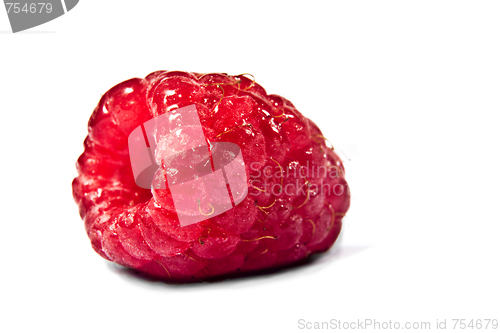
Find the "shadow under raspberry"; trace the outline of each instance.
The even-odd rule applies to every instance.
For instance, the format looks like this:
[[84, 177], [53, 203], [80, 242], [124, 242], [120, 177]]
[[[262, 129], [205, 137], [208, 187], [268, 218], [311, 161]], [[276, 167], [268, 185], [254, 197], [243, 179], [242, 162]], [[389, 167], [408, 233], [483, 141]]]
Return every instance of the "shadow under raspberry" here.
[[234, 273], [221, 276], [215, 278], [199, 279], [193, 277], [190, 281], [166, 281], [146, 274], [133, 269], [124, 267], [108, 261], [108, 267], [114, 272], [134, 283], [138, 283], [148, 285], [157, 285], [169, 287], [200, 287], [214, 285], [222, 285], [266, 279], [276, 279], [293, 277], [299, 274], [307, 274], [314, 273], [340, 260], [347, 259], [368, 249], [371, 246], [342, 245], [342, 232], [334, 245], [328, 251], [321, 253], [316, 253], [297, 262], [283, 266], [248, 272], [243, 272], [237, 271]]

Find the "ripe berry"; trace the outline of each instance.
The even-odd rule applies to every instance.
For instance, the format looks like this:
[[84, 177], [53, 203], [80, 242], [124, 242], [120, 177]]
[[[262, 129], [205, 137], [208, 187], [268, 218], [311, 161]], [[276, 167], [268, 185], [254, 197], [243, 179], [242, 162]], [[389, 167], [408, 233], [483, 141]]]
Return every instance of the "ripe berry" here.
[[[232, 76], [220, 73], [202, 74], [173, 71], [159, 71], [149, 75], [144, 79], [135, 78], [121, 83], [110, 89], [101, 99], [88, 122], [89, 133], [84, 143], [85, 150], [77, 162], [78, 175], [73, 182], [73, 194], [93, 247], [103, 258], [165, 280], [182, 282], [204, 280], [288, 265], [302, 260], [314, 253], [326, 251], [332, 246], [340, 232], [342, 219], [350, 205], [349, 189], [344, 177], [344, 167], [332, 147], [328, 146], [319, 128], [310, 120], [306, 118], [286, 99], [277, 95], [268, 95], [262, 87], [244, 75]], [[241, 149], [248, 193], [242, 201], [231, 209], [217, 215], [211, 213], [210, 205], [198, 202], [198, 209], [207, 219], [185, 226], [181, 225], [174, 197], [168, 185], [163, 187], [153, 184], [151, 190], [138, 186], [132, 169], [128, 138], [132, 131], [151, 119], [191, 105], [195, 105], [207, 147], [216, 147], [219, 142], [234, 143]], [[158, 144], [154, 156], [163, 156], [170, 146]], [[159, 174], [168, 174], [168, 166], [162, 163]], [[193, 163], [186, 158], [185, 167], [190, 168]]]

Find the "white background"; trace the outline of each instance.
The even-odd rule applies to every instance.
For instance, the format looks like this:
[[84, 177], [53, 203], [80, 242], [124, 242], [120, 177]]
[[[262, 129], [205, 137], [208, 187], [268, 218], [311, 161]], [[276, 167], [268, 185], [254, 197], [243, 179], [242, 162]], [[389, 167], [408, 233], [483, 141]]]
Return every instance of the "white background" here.
[[[0, 10], [0, 29], [1, 195], [1, 220], [0, 329], [5, 332], [300, 332], [298, 320], [315, 321], [370, 319], [403, 322], [447, 320], [448, 331], [453, 327], [452, 319], [500, 319], [499, 203], [500, 5], [498, 1], [387, 1], [257, 2], [111, 1], [83, 0], [65, 16], [25, 32], [12, 35], [5, 11]], [[352, 160], [346, 166], [353, 197], [340, 242], [316, 263], [277, 274], [208, 284], [176, 286], [138, 280], [94, 254], [72, 198], [70, 181], [76, 176], [74, 163], [82, 152], [88, 118], [103, 92], [125, 79], [144, 76], [159, 69], [205, 72], [252, 73], [268, 92], [286, 96], [304, 114], [314, 120], [336, 147], [342, 148]]]

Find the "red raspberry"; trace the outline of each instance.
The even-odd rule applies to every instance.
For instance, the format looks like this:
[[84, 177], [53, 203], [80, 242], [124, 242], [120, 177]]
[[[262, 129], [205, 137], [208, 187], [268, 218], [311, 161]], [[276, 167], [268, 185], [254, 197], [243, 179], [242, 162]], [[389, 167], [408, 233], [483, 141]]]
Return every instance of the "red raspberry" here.
[[[310, 120], [304, 117], [288, 100], [276, 95], [268, 95], [262, 87], [244, 75], [230, 76], [226, 74], [202, 74], [172, 71], [159, 71], [149, 75], [144, 79], [135, 78], [121, 83], [110, 89], [101, 99], [88, 122], [89, 133], [84, 143], [85, 150], [76, 163], [79, 175], [73, 181], [73, 193], [93, 247], [103, 258], [165, 280], [182, 282], [204, 280], [287, 265], [301, 261], [314, 253], [326, 251], [331, 247], [340, 232], [342, 218], [349, 208], [350, 198], [348, 186], [344, 178], [344, 167], [332, 148], [327, 146], [319, 128]], [[143, 189], [136, 184], [129, 154], [128, 137], [135, 128], [155, 117], [191, 105], [195, 105], [207, 143], [228, 142], [239, 145], [243, 157], [247, 179], [248, 194], [242, 202], [219, 215], [210, 217], [209, 206], [206, 210], [207, 220], [181, 227], [170, 188]], [[156, 155], [160, 156], [166, 146], [157, 145]], [[160, 171], [167, 172], [164, 163]]]

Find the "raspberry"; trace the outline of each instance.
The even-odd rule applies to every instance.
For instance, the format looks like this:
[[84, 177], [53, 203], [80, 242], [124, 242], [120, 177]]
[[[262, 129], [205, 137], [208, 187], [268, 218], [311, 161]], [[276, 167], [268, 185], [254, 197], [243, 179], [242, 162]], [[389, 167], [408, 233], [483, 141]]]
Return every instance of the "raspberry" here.
[[[73, 180], [73, 194], [94, 250], [104, 258], [154, 277], [173, 282], [197, 281], [238, 275], [297, 263], [316, 253], [329, 250], [339, 234], [343, 217], [349, 208], [350, 200], [349, 188], [344, 178], [344, 167], [332, 147], [328, 146], [319, 128], [296, 109], [291, 102], [277, 95], [268, 95], [262, 87], [244, 75], [232, 76], [220, 73], [202, 74], [173, 71], [157, 71], [143, 79], [135, 78], [121, 83], [110, 89], [100, 100], [89, 121], [89, 133], [84, 143], [84, 152], [77, 161], [78, 176]], [[188, 225], [181, 225], [178, 206], [171, 186], [158, 186], [160, 179], [154, 177], [152, 189], [140, 187], [134, 174], [128, 140], [134, 130], [152, 119], [194, 105], [212, 158], [217, 154], [226, 156], [218, 148], [222, 142], [235, 144], [239, 147], [244, 164], [242, 177], [246, 177], [244, 198], [232, 193], [233, 208], [214, 214], [216, 205], [198, 201], [198, 209], [205, 219]], [[200, 155], [183, 153], [175, 170], [201, 170]], [[155, 157], [161, 160], [177, 143], [164, 141], [156, 146]], [[157, 174], [168, 179], [170, 170], [164, 159]], [[213, 167], [204, 173], [215, 172]], [[232, 177], [226, 169], [226, 177]]]

